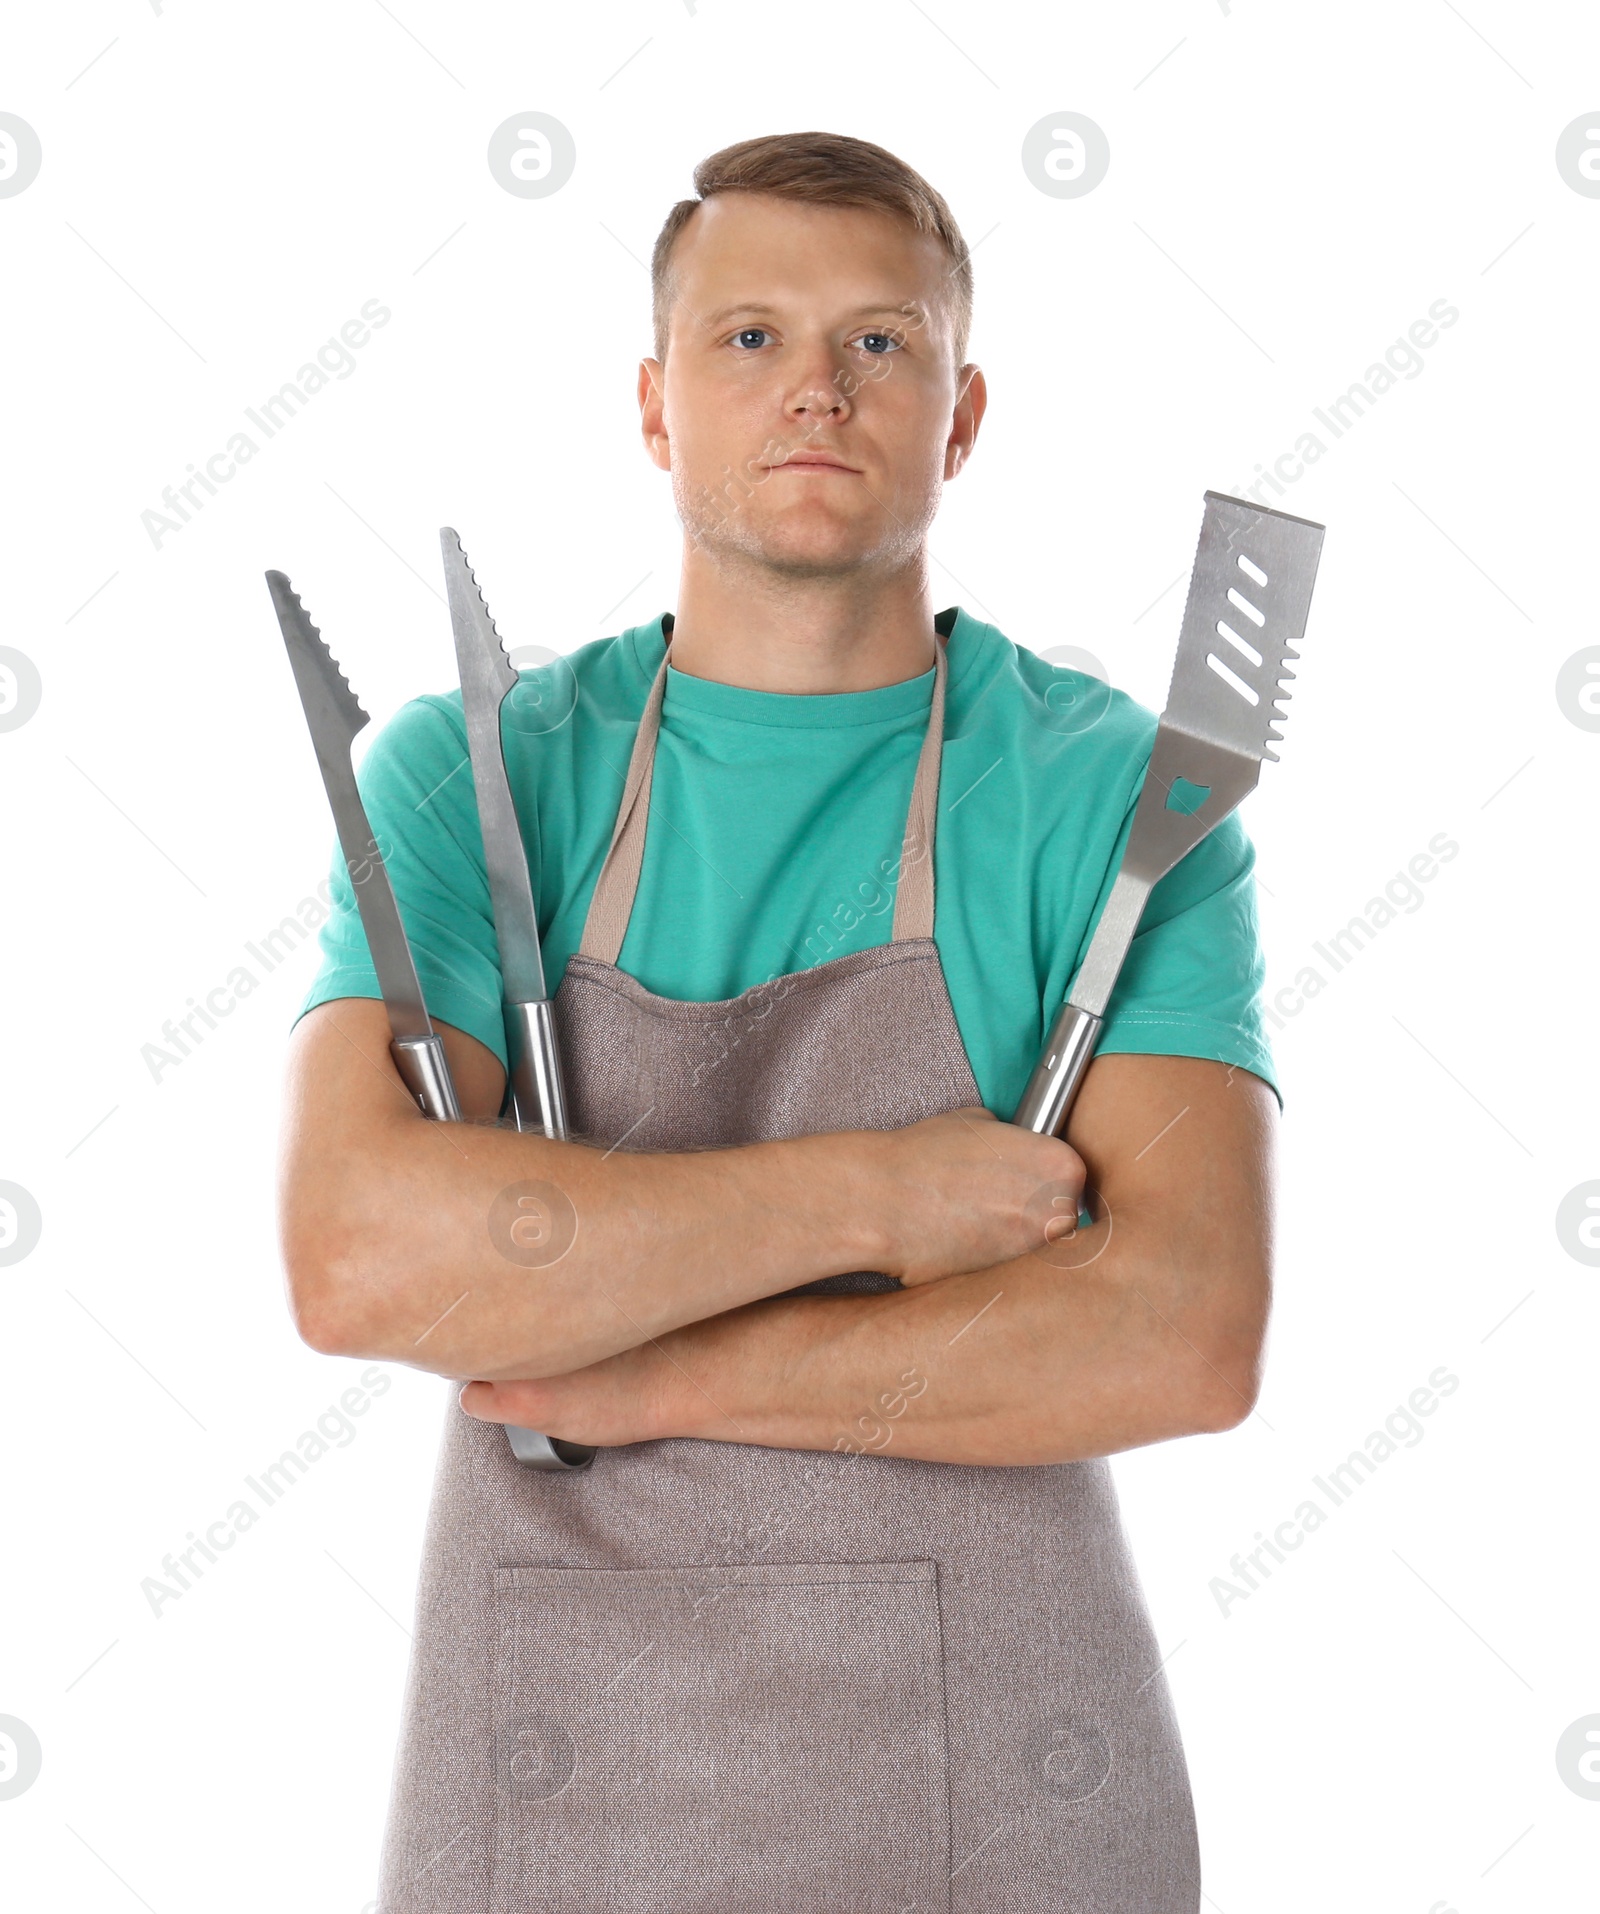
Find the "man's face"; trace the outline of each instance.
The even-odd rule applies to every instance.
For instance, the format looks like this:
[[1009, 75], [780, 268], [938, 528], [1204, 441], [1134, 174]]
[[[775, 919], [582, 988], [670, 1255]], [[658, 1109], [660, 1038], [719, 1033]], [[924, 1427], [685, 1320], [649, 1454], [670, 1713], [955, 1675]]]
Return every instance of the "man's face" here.
[[955, 367], [947, 287], [948, 259], [938, 241], [874, 210], [815, 206], [764, 195], [729, 192], [704, 202], [680, 237], [674, 255], [678, 297], [672, 309], [666, 363], [645, 359], [638, 380], [644, 438], [656, 464], [672, 473], [675, 502], [689, 538], [714, 557], [742, 557], [791, 576], [839, 575], [904, 561], [920, 550], [943, 488], [969, 452], [984, 405], [983, 378], [975, 366]]

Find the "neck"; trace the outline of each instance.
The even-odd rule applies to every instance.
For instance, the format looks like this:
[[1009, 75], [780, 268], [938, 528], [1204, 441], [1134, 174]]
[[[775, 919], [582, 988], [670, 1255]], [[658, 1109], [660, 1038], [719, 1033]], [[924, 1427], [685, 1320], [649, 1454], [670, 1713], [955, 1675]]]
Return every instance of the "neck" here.
[[896, 572], [803, 577], [711, 563], [691, 546], [686, 551], [670, 647], [671, 668], [687, 674], [755, 690], [794, 694], [823, 694], [869, 690], [917, 677], [933, 668], [935, 660], [934, 610], [924, 557]]

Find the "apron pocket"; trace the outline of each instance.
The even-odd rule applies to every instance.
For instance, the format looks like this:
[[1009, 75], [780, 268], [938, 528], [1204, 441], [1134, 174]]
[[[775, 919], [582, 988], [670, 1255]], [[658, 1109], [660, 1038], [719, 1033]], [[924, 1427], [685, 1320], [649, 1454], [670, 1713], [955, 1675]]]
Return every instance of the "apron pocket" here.
[[934, 1561], [617, 1569], [510, 1567], [495, 1570], [496, 1649], [490, 1710], [495, 1744], [494, 1914], [757, 1914], [947, 1914], [951, 1904], [944, 1668]]

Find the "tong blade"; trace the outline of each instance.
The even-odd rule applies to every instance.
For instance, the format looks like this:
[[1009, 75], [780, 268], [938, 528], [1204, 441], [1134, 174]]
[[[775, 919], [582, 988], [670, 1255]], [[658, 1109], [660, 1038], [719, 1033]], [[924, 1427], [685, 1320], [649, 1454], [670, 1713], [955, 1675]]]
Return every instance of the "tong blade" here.
[[270, 570], [265, 574], [314, 742], [320, 754], [326, 744], [338, 761], [348, 761], [353, 740], [370, 719], [284, 573]]
[[360, 795], [350, 751], [354, 738], [370, 719], [284, 573], [268, 570], [266, 578], [297, 685], [393, 1035], [397, 1042], [430, 1038], [433, 1033], [391, 882]]
[[463, 708], [507, 1003], [539, 1002], [546, 998], [546, 986], [527, 860], [505, 764], [501, 728], [501, 705], [519, 680], [455, 529], [443, 527], [440, 538], [462, 692]]

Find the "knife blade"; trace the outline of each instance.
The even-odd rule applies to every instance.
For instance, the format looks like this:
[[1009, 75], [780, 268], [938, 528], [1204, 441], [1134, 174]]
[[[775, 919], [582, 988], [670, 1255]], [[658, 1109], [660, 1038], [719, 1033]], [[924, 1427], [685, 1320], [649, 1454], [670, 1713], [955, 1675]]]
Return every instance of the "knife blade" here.
[[425, 1114], [436, 1120], [460, 1121], [460, 1111], [441, 1041], [429, 1018], [392, 885], [358, 788], [352, 757], [353, 740], [370, 719], [284, 573], [270, 570], [265, 575], [302, 704], [391, 1029], [391, 1053], [403, 1081]]
[[503, 980], [503, 1004], [513, 1116], [520, 1131], [539, 1131], [556, 1140], [569, 1139], [568, 1115], [553, 1016], [547, 993], [527, 858], [505, 762], [501, 721], [503, 703], [519, 680], [455, 529], [443, 526], [440, 537], [472, 769]]
[[1153, 885], [1225, 819], [1257, 785], [1263, 758], [1276, 761], [1295, 658], [1305, 629], [1325, 530], [1323, 525], [1208, 490], [1169, 692], [1118, 872], [1090, 943], [1012, 1120], [1040, 1134], [1062, 1134], [1094, 1049], [1116, 981]]

